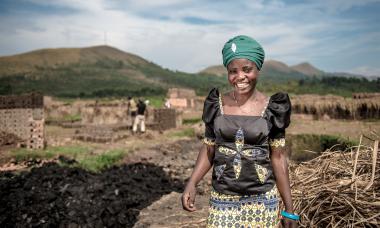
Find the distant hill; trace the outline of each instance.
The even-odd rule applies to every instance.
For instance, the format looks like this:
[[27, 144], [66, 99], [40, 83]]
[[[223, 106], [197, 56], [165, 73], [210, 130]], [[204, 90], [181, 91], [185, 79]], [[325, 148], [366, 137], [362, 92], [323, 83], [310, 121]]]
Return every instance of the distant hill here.
[[[219, 77], [227, 74], [223, 65], [210, 67], [196, 74], [168, 70], [139, 56], [108, 46], [94, 46], [96, 47], [44, 49], [16, 55], [0, 57], [0, 94], [16, 94], [34, 91], [38, 91], [48, 95], [62, 97], [79, 97], [142, 96], [164, 96], [168, 88], [175, 87], [190, 88], [195, 90], [198, 95], [206, 95], [211, 87], [229, 88], [228, 82], [225, 77]], [[264, 63], [258, 86], [260, 90], [270, 93], [281, 91], [286, 91], [290, 93], [313, 93], [324, 94], [328, 93], [349, 96], [353, 92], [380, 92], [380, 80], [372, 82], [364, 80], [338, 77], [326, 73], [317, 77], [311, 76], [320, 71], [309, 64], [305, 63], [291, 67], [281, 62], [273, 60], [269, 60]]]
[[[281, 80], [292, 79], [300, 79], [305, 78], [309, 75], [307, 75], [301, 72], [290, 67], [284, 63], [279, 61], [273, 60], [268, 60], [266, 61], [265, 61], [261, 70], [261, 75], [267, 79], [277, 79]], [[210, 75], [223, 76], [227, 74], [226, 69], [223, 65], [214, 65], [216, 66], [212, 66], [208, 67], [198, 73], [206, 74]]]
[[75, 64], [92, 64], [105, 59], [111, 59], [114, 61], [121, 61], [125, 64], [129, 65], [134, 64], [142, 64], [140, 65], [148, 64], [148, 61], [136, 55], [122, 51], [118, 49], [108, 46], [93, 46], [95, 47], [81, 48], [67, 48], [47, 49], [43, 49], [11, 56], [0, 57], [0, 76], [23, 72], [30, 72], [42, 67], [45, 68], [53, 68], [66, 65]]
[[125, 52], [110, 46], [96, 46], [85, 48], [68, 48], [46, 49], [38, 50], [22, 54], [4, 57], [0, 57], [0, 94], [19, 93], [30, 91], [40, 91], [46, 94], [65, 97], [92, 96], [160, 95], [165, 94], [167, 89], [171, 87], [179, 87], [192, 88], [201, 93], [205, 93], [213, 85], [222, 87], [227, 84], [224, 80], [215, 78], [214, 76], [203, 76], [190, 74], [182, 72], [174, 72], [148, 61], [143, 58], [133, 54]]
[[290, 68], [289, 67], [289, 66], [282, 62], [274, 60], [268, 60], [264, 62], [263, 66], [262, 71], [275, 71], [280, 72], [287, 73], [296, 72]]
[[289, 67], [292, 69], [299, 72], [309, 76], [319, 76], [324, 74], [324, 72], [311, 65], [310, 63], [305, 62]]
[[267, 79], [271, 81], [283, 81], [292, 80], [297, 79], [295, 80], [304, 79], [308, 77], [308, 76], [289, 67], [289, 66], [282, 62], [274, 60], [269, 60], [265, 61], [261, 70], [261, 73], [262, 77]]
[[215, 66], [211, 66], [204, 69], [199, 72], [201, 74], [206, 74], [219, 76], [223, 76], [227, 75], [227, 73], [226, 68], [222, 65], [213, 65]]

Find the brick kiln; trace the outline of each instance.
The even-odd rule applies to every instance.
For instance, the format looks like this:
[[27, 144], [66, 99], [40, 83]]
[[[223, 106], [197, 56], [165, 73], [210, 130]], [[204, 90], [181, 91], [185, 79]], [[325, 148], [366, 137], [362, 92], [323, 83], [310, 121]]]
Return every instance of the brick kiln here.
[[0, 129], [6, 133], [15, 135], [23, 141], [19, 145], [25, 146], [29, 149], [40, 149], [44, 148], [44, 107], [43, 98], [42, 94], [36, 93], [30, 93], [32, 94], [18, 95], [4, 96], [0, 96]]

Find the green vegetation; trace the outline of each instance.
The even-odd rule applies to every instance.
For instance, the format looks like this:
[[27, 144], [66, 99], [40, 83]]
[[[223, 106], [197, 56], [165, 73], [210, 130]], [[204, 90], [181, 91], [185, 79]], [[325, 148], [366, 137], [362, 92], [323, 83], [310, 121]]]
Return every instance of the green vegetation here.
[[292, 94], [309, 94], [309, 93], [322, 95], [331, 94], [338, 95], [346, 97], [351, 97], [352, 93], [369, 92], [380, 92], [380, 78], [374, 81], [370, 81], [365, 78], [349, 78], [333, 76], [327, 76], [323, 77], [312, 77], [295, 80], [295, 79], [280, 83], [279, 81], [275, 81], [269, 78], [262, 78], [258, 85], [258, 88], [268, 93], [274, 93], [280, 91], [285, 91]]
[[28, 73], [4, 76], [0, 77], [0, 94], [18, 94], [27, 92], [38, 91], [48, 95], [59, 97], [72, 98], [89, 98], [140, 96], [144, 96], [161, 95], [166, 93], [166, 89], [158, 84], [150, 84], [143, 81], [134, 79], [132, 75], [128, 75], [118, 69], [104, 68], [99, 66], [99, 64], [72, 64], [68, 66], [62, 66], [37, 70], [32, 73]]
[[295, 135], [287, 135], [287, 141], [289, 141], [289, 145], [291, 148], [291, 156], [292, 160], [299, 162], [306, 161], [318, 156], [320, 153], [329, 149], [336, 150], [341, 150], [343, 151], [353, 146], [358, 145], [358, 142], [357, 142], [332, 135], [326, 135], [304, 134], [299, 134]]
[[83, 168], [94, 172], [108, 168], [112, 166], [116, 163], [122, 160], [125, 154], [126, 153], [122, 150], [110, 150], [103, 154], [88, 157], [84, 159], [79, 160], [79, 166]]
[[148, 101], [149, 99], [149, 105], [155, 108], [162, 108], [164, 104], [164, 102], [165, 96], [163, 95], [159, 96], [149, 96], [145, 97]]
[[168, 137], [195, 137], [195, 130], [192, 128], [186, 128], [172, 132], [171, 131], [168, 135]]
[[[131, 96], [137, 97], [144, 96], [151, 100], [153, 107], [161, 107], [165, 96], [169, 87], [181, 87], [194, 89], [198, 95], [206, 95], [211, 87], [228, 88], [228, 82], [225, 77], [219, 77], [208, 75], [191, 74], [180, 72], [175, 72], [165, 69], [153, 64], [144, 66], [134, 65], [134, 70], [142, 72], [146, 76], [146, 80], [134, 78], [134, 75], [128, 75], [122, 69], [106, 67], [98, 62], [96, 65], [86, 64], [88, 65], [75, 64], [68, 66], [62, 66], [54, 68], [48, 68], [28, 74], [21, 74], [4, 76], [0, 77], [0, 95], [13, 94], [18, 94], [27, 92], [38, 91], [48, 95], [64, 98], [103, 98], [107, 97], [116, 98]], [[287, 75], [266, 75], [261, 77], [258, 86], [260, 90], [270, 94], [279, 91], [286, 91], [293, 94], [300, 94], [311, 93], [324, 95], [325, 94], [334, 94], [349, 97], [354, 92], [380, 92], [380, 79], [374, 81], [370, 81], [364, 78], [324, 77], [305, 77], [298, 79], [300, 75], [296, 77]]]
[[82, 119], [81, 115], [79, 114], [71, 115], [69, 114], [62, 117], [58, 117], [60, 118], [54, 117], [55, 118], [49, 117], [45, 118], [45, 120], [47, 123], [54, 122], [72, 122], [81, 121]]
[[[80, 146], [67, 146], [63, 147], [49, 147], [44, 150], [38, 150], [16, 149], [11, 152], [11, 157], [15, 159], [18, 162], [31, 160], [38, 159], [52, 159], [57, 157], [62, 156], [68, 159], [74, 159], [76, 162], [71, 166], [77, 166], [85, 169], [90, 171], [97, 172], [116, 164], [123, 159], [126, 154], [126, 151], [120, 149], [107, 151], [103, 153], [98, 154], [94, 154], [91, 148], [84, 147]], [[61, 165], [70, 165], [63, 162], [62, 161]]]
[[[213, 87], [224, 89], [229, 87], [226, 76], [217, 76], [204, 73], [193, 74], [165, 69], [153, 63], [147, 61], [137, 56], [123, 52], [114, 48], [105, 46], [84, 49], [44, 50], [23, 54], [20, 58], [4, 59], [0, 62], [0, 95], [15, 94], [37, 91], [44, 94], [67, 99], [74, 98], [98, 98], [117, 98], [130, 96], [137, 97], [141, 96], [158, 98], [151, 100], [153, 106], [157, 107], [162, 105], [161, 97], [165, 97], [169, 87], [180, 87], [194, 89], [198, 95], [204, 96]], [[268, 67], [261, 72], [258, 88], [268, 94], [280, 91], [286, 91], [292, 94], [314, 93], [319, 94], [334, 94], [344, 96], [351, 96], [352, 92], [380, 92], [380, 79], [370, 81], [364, 78], [346, 78], [336, 74], [328, 74], [311, 77], [295, 71], [285, 71], [275, 67]], [[58, 60], [46, 55], [60, 56]], [[77, 60], [73, 61], [72, 56], [76, 56]], [[26, 61], [22, 56], [28, 56]], [[223, 72], [223, 66], [219, 71]]]
[[225, 88], [229, 85], [225, 77], [218, 77], [211, 75], [190, 74], [178, 71], [172, 71], [164, 69], [159, 66], [154, 64], [144, 66], [136, 65], [134, 66], [139, 69], [148, 77], [170, 86], [171, 87], [180, 87], [191, 88], [195, 90], [198, 95], [205, 95], [213, 87]]
[[57, 156], [62, 155], [75, 159], [80, 157], [90, 152], [90, 149], [85, 147], [79, 146], [68, 146], [66, 147], [49, 147], [44, 150], [30, 150], [23, 148], [19, 148], [11, 151], [11, 155], [15, 160], [16, 162], [25, 161], [32, 159], [51, 159]]
[[328, 76], [320, 78], [315, 77], [309, 78], [305, 80], [302, 79], [298, 81], [298, 86], [294, 88], [294, 93], [300, 94], [307, 93], [310, 91], [317, 94], [334, 94], [343, 96], [347, 97], [351, 97], [352, 93], [367, 92], [380, 92], [380, 78], [374, 81], [370, 81], [365, 78], [357, 78], [351, 77], [351, 78], [332, 76]]
[[75, 114], [77, 115], [65, 115], [63, 118], [64, 121], [69, 121], [73, 122], [77, 121], [81, 121], [82, 119], [80, 114]]
[[193, 118], [191, 119], [183, 119], [182, 123], [186, 125], [187, 124], [189, 125], [201, 122], [203, 120], [200, 118]]

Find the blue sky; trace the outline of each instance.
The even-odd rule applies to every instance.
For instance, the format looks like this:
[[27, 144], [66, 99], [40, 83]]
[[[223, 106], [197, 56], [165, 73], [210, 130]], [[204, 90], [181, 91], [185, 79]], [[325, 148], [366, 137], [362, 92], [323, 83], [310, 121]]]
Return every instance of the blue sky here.
[[253, 37], [262, 44], [266, 52], [266, 59], [275, 59], [291, 65], [306, 61], [327, 72], [349, 72], [380, 76], [380, 0], [343, 0], [295, 1], [285, 0], [267, 1], [187, 0], [133, 0], [91, 0], [86, 1], [64, 0], [0, 0], [0, 56], [10, 55], [43, 48], [72, 47], [82, 47], [105, 44], [104, 34], [106, 34], [107, 44], [128, 52], [137, 54], [166, 68], [190, 72], [196, 72], [210, 65], [221, 64], [221, 48], [227, 40], [236, 35], [245, 34]]

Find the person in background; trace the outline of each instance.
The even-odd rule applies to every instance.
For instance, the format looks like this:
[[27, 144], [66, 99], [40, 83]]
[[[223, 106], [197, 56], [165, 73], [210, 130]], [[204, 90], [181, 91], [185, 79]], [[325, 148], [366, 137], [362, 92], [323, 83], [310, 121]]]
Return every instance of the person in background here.
[[131, 121], [131, 125], [133, 126], [134, 121], [137, 114], [137, 105], [134, 99], [130, 96], [128, 98], [128, 105], [127, 109], [128, 108], [127, 112], [129, 117], [130, 117]]
[[137, 114], [134, 120], [133, 127], [133, 134], [137, 133], [137, 129], [139, 125], [140, 127], [140, 131], [141, 133], [145, 133], [145, 120], [147, 113], [146, 107], [147, 107], [146, 103], [142, 100], [144, 99], [139, 99], [137, 105]]
[[171, 104], [169, 99], [167, 98], [165, 98], [165, 103], [164, 104], [165, 108], [171, 108]]
[[[211, 90], [205, 101], [202, 119], [205, 123], [205, 134], [204, 143], [200, 151], [192, 174], [182, 195], [182, 204], [184, 209], [191, 212], [196, 210], [195, 204], [196, 186], [208, 171], [213, 167], [209, 213], [206, 227], [277, 227], [280, 219], [285, 228], [296, 228], [299, 216], [294, 213], [289, 177], [285, 141], [285, 130], [290, 124], [291, 104], [288, 94], [284, 92], [278, 92], [269, 97], [256, 89], [260, 70], [264, 61], [264, 51], [261, 45], [255, 40], [247, 36], [238, 36], [229, 40], [224, 46], [222, 52], [224, 65], [227, 71], [227, 79], [231, 87], [231, 91], [221, 94], [217, 88]], [[280, 196], [284, 205], [280, 218]]]

